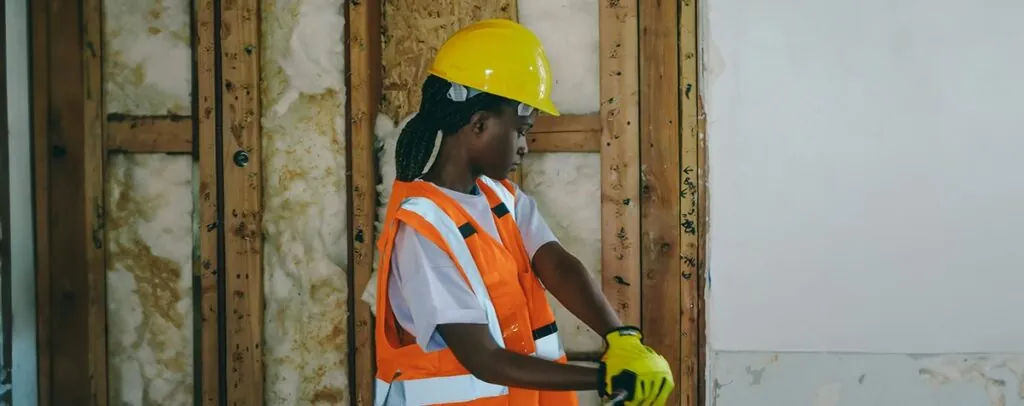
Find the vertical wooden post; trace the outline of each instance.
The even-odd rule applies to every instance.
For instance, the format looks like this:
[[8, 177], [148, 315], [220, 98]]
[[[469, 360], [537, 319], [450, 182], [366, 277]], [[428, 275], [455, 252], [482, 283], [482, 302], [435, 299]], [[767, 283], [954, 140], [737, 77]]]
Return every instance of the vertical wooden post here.
[[352, 405], [373, 405], [374, 365], [374, 333], [373, 320], [369, 305], [358, 299], [359, 293], [367, 284], [373, 270], [374, 254], [374, 228], [377, 200], [376, 185], [377, 175], [374, 127], [380, 105], [382, 80], [381, 43], [381, 16], [382, 5], [380, 0], [349, 1], [348, 18], [348, 42], [347, 47], [349, 58], [348, 109], [349, 122], [348, 135], [351, 195], [351, 213], [349, 229], [351, 236], [349, 299], [350, 313], [350, 384], [352, 388]]
[[52, 406], [51, 390], [52, 386], [52, 359], [50, 327], [50, 306], [49, 215], [49, 141], [48, 137], [49, 127], [49, 36], [48, 1], [37, 1], [29, 4], [31, 45], [29, 50], [31, 61], [32, 82], [31, 86], [33, 186], [35, 246], [37, 337], [37, 377], [39, 406]]
[[34, 92], [34, 122], [37, 211], [37, 273], [39, 295], [40, 405], [105, 405], [107, 401], [106, 308], [105, 294], [104, 157], [101, 45], [102, 1], [98, 0], [62, 1], [31, 1], [32, 13]]
[[667, 403], [696, 406], [694, 396], [695, 388], [688, 384], [688, 375], [691, 371], [680, 372], [680, 344], [679, 336], [682, 326], [679, 312], [680, 304], [680, 236], [677, 223], [680, 215], [679, 187], [680, 183], [679, 162], [680, 111], [679, 106], [678, 41], [678, 3], [673, 1], [653, 2], [641, 2], [639, 15], [640, 27], [640, 85], [641, 111], [640, 115], [641, 217], [642, 326], [645, 333], [645, 342], [665, 357], [670, 364], [678, 386]]
[[198, 164], [197, 182], [198, 188], [194, 204], [199, 227], [194, 231], [198, 257], [193, 260], [193, 286], [199, 290], [194, 322], [200, 332], [195, 338], [195, 346], [199, 349], [195, 353], [195, 390], [200, 403], [205, 406], [218, 406], [221, 401], [222, 382], [221, 361], [225, 350], [220, 332], [220, 319], [223, 310], [221, 301], [223, 297], [218, 280], [224, 265], [217, 247], [223, 235], [222, 218], [219, 211], [221, 195], [218, 185], [218, 172], [217, 95], [218, 86], [215, 74], [215, 62], [217, 58], [215, 36], [215, 0], [193, 0], [191, 28], [192, 34], [193, 65], [192, 74], [193, 97], [191, 118], [193, 158]]
[[602, 129], [601, 153], [602, 223], [602, 279], [604, 292], [624, 323], [639, 326], [641, 321], [640, 292], [640, 224], [639, 220], [640, 190], [639, 112], [638, 29], [637, 2], [621, 1], [601, 1], [599, 13], [600, 40], [600, 85]]
[[223, 202], [221, 206], [224, 230], [224, 260], [226, 307], [225, 311], [227, 403], [231, 405], [257, 406], [263, 403], [262, 326], [263, 311], [262, 246], [262, 191], [260, 78], [260, 0], [218, 1], [220, 11], [219, 32], [220, 84], [220, 149]]
[[707, 167], [701, 96], [698, 86], [699, 59], [698, 54], [698, 0], [684, 0], [680, 5], [678, 22], [679, 26], [679, 103], [681, 117], [680, 207], [681, 277], [681, 362], [685, 380], [681, 384], [692, 386], [690, 405], [704, 404], [703, 394], [704, 376], [704, 298], [705, 252], [707, 231]]

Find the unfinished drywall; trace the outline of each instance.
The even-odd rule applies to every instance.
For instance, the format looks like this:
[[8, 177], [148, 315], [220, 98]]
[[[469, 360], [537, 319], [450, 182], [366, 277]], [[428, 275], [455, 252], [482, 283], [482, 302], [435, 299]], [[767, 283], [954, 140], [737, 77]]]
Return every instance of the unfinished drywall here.
[[[969, 4], [945, 0], [835, 2], [789, 1], [767, 3], [709, 0], [704, 3], [703, 90], [706, 109], [710, 174], [709, 312], [708, 318], [711, 367], [717, 406], [760, 404], [883, 405], [1024, 405], [1020, 390], [1021, 356], [1024, 352], [1024, 324], [1019, 322], [1024, 302], [1019, 229], [1024, 225], [1024, 188], [1019, 187], [1024, 145], [1024, 82], [1019, 78], [1024, 31], [1017, 17], [1024, 14], [1024, 3], [1011, 0], [983, 0]], [[758, 363], [777, 356], [778, 361], [762, 370]], [[924, 360], [904, 354], [939, 354]]]
[[348, 261], [345, 157], [344, 12], [345, 2], [340, 0], [308, 0], [281, 2], [269, 0], [262, 2], [262, 69], [264, 202], [264, 365], [266, 370], [265, 399], [267, 405], [348, 404], [347, 269]]
[[[193, 242], [193, 218], [192, 158], [186, 155], [148, 154], [127, 155], [111, 154], [107, 162], [106, 230], [108, 243], [107, 278], [109, 398], [111, 403], [129, 405], [191, 403], [193, 396], [192, 264]], [[191, 103], [190, 3], [186, 0], [109, 0], [104, 3], [104, 99], [107, 112], [139, 116], [174, 114], [189, 114]]]
[[11, 233], [11, 281], [12, 325], [11, 404], [16, 405], [34, 405], [38, 403], [38, 383], [35, 246], [34, 235], [33, 163], [31, 122], [33, 117], [30, 111], [31, 99], [29, 28], [29, 2], [7, 1], [4, 5], [5, 9], [6, 51], [6, 71], [8, 134], [10, 156], [8, 173], [0, 176], [9, 176], [11, 221], [10, 227]]
[[774, 405], [849, 406], [873, 405], [886, 406], [1024, 406], [1024, 356], [1017, 354], [944, 354], [870, 354], [739, 352], [719, 352], [711, 358], [715, 371], [713, 378], [708, 380], [708, 405], [725, 406]]

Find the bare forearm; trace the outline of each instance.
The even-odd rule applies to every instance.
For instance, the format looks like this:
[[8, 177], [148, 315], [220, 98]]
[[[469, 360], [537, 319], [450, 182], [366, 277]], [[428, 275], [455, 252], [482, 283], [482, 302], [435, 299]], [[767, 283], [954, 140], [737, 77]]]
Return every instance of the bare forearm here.
[[539, 390], [563, 391], [576, 390], [597, 390], [601, 379], [599, 369], [590, 367], [559, 363], [518, 353], [499, 347], [490, 334], [486, 325], [480, 324], [446, 324], [438, 326], [438, 332], [449, 346], [457, 360], [471, 373], [478, 378], [487, 382], [500, 385]]
[[600, 335], [622, 326], [621, 322], [604, 295], [599, 284], [589, 273], [579, 260], [557, 243], [552, 242], [541, 247], [534, 256], [534, 269], [545, 286], [563, 306]]
[[597, 390], [601, 379], [598, 368], [568, 364], [562, 364], [502, 349], [494, 351], [491, 363], [477, 371], [470, 371], [482, 380], [495, 384], [536, 390], [569, 391]]

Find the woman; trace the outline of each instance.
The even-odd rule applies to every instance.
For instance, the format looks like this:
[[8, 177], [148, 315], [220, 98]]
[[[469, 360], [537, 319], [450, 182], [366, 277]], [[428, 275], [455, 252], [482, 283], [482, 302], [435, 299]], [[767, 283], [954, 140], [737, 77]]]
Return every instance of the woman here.
[[[525, 27], [507, 20], [487, 20], [468, 26], [451, 37], [438, 52], [423, 87], [419, 112], [403, 129], [396, 146], [396, 176], [378, 248], [381, 256], [376, 315], [377, 389], [375, 405], [465, 404], [470, 405], [561, 406], [578, 404], [574, 390], [598, 390], [602, 396], [619, 395], [627, 404], [662, 405], [675, 385], [666, 360], [642, 343], [638, 328], [623, 326], [582, 263], [559, 244], [535, 207], [534, 201], [506, 179], [526, 150], [524, 141], [538, 111], [559, 115], [549, 96], [552, 79], [540, 41]], [[600, 368], [567, 364], [551, 308], [545, 298], [545, 288], [586, 324], [606, 337], [607, 347]]]

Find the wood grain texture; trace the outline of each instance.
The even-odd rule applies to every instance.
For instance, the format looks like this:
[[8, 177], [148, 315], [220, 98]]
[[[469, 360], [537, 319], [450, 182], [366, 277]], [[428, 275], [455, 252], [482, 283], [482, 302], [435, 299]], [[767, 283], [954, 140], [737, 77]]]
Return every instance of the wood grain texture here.
[[32, 14], [35, 124], [36, 174], [37, 217], [45, 217], [36, 223], [45, 230], [37, 230], [37, 275], [39, 294], [40, 350], [40, 405], [106, 405], [107, 400], [106, 307], [105, 293], [104, 166], [103, 110], [101, 72], [102, 3], [98, 0], [67, 2], [50, 0], [30, 3]]
[[106, 134], [107, 150], [113, 152], [142, 153], [193, 153], [193, 125], [191, 117], [185, 116], [151, 116], [143, 117], [112, 114], [107, 116]]
[[680, 333], [681, 329], [680, 306], [680, 236], [677, 224], [680, 214], [680, 198], [679, 144], [680, 128], [678, 56], [678, 3], [670, 1], [656, 2], [641, 2], [639, 11], [640, 39], [641, 136], [640, 151], [641, 179], [641, 201], [642, 321], [645, 342], [668, 360], [677, 383], [675, 389], [666, 404], [695, 406], [697, 388], [690, 384], [689, 373], [680, 371]]
[[199, 327], [199, 334], [195, 339], [199, 349], [196, 364], [195, 390], [202, 406], [219, 406], [222, 400], [223, 372], [220, 366], [224, 355], [223, 340], [220, 333], [219, 325], [223, 310], [221, 306], [222, 291], [218, 279], [223, 269], [223, 263], [218, 249], [223, 233], [219, 203], [221, 196], [218, 186], [218, 139], [216, 118], [218, 85], [215, 74], [215, 62], [217, 58], [215, 47], [215, 0], [193, 0], [192, 5], [192, 71], [193, 85], [192, 119], [189, 123], [189, 144], [193, 149], [193, 158], [198, 167], [197, 179], [198, 187], [194, 205], [199, 226], [194, 235], [198, 256], [193, 262], [193, 286], [199, 287], [198, 298], [195, 304], [196, 314], [195, 322]]
[[29, 2], [30, 22], [31, 53], [32, 125], [34, 221], [35, 233], [36, 296], [38, 405], [51, 406], [53, 401], [51, 396], [52, 384], [51, 318], [50, 293], [50, 235], [49, 206], [50, 199], [49, 182], [49, 66], [49, 58], [48, 45], [50, 40], [48, 15], [49, 1]]
[[351, 217], [348, 225], [352, 243], [350, 257], [352, 265], [349, 277], [350, 335], [350, 381], [352, 403], [356, 405], [372, 405], [374, 390], [374, 328], [370, 305], [358, 299], [356, 292], [360, 292], [368, 283], [373, 270], [375, 237], [374, 228], [377, 200], [376, 186], [378, 179], [374, 126], [381, 101], [381, 13], [382, 5], [380, 0], [365, 0], [348, 3], [348, 23], [349, 81], [348, 85], [349, 103], [349, 144]]
[[221, 94], [220, 114], [222, 122], [221, 146], [223, 197], [222, 217], [224, 229], [225, 315], [227, 370], [227, 404], [234, 406], [257, 406], [263, 404], [262, 326], [263, 316], [262, 261], [262, 165], [259, 80], [260, 76], [260, 5], [258, 0], [224, 0], [220, 2], [220, 61], [222, 82], [218, 84]]
[[639, 202], [640, 197], [639, 104], [638, 39], [637, 2], [601, 1], [599, 13], [600, 41], [600, 81], [602, 131], [601, 144], [601, 164], [602, 279], [603, 291], [623, 322], [632, 325], [641, 325], [640, 235]]
[[585, 132], [557, 132], [541, 133], [537, 134], [531, 133], [527, 135], [528, 148], [531, 153], [568, 152], [583, 152], [596, 153], [601, 151], [601, 131], [587, 131]]
[[528, 147], [531, 152], [601, 152], [602, 121], [600, 114], [583, 115], [550, 116], [544, 115], [538, 116], [534, 126], [527, 135]]
[[679, 105], [681, 113], [680, 195], [680, 226], [678, 232], [681, 244], [680, 313], [681, 326], [680, 359], [683, 375], [681, 385], [687, 388], [679, 391], [683, 405], [703, 405], [704, 369], [704, 275], [707, 226], [706, 184], [707, 178], [702, 108], [698, 86], [698, 61], [697, 0], [687, 0], [680, 3], [678, 23], [679, 27], [678, 55], [679, 61]]

